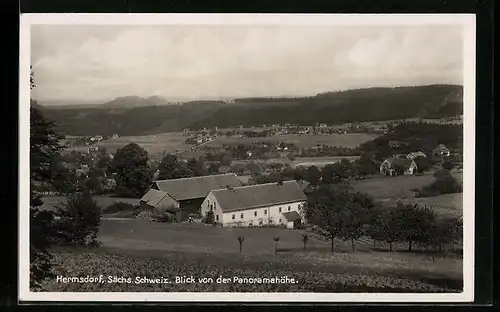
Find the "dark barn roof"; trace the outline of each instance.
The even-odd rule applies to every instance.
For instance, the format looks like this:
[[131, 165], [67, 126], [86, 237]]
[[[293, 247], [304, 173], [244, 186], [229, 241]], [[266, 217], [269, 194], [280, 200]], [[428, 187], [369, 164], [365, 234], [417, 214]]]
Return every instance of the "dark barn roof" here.
[[179, 201], [202, 198], [206, 197], [212, 190], [224, 188], [228, 186], [233, 187], [239, 187], [242, 185], [234, 172], [229, 174], [224, 174], [204, 176], [188, 178], [155, 181], [158, 190], [167, 193], [175, 199]]
[[301, 186], [295, 180], [291, 181], [284, 181], [281, 186], [277, 183], [271, 183], [239, 187], [227, 189], [227, 188], [211, 191], [216, 198], [223, 212], [235, 211], [262, 207], [266, 206], [283, 204], [300, 201], [305, 201], [306, 197], [302, 190]]

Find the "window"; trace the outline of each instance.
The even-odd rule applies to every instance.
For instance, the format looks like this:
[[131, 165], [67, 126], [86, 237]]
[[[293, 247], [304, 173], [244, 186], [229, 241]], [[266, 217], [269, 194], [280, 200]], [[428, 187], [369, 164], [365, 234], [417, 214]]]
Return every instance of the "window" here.
[[273, 220], [271, 219], [269, 219], [269, 224], [273, 224]]
[[257, 211], [255, 211], [254, 214], [254, 216], [257, 216]]
[[282, 223], [282, 219], [279, 219], [279, 223], [281, 224]]
[[279, 208], [279, 212], [281, 213], [282, 212], [282, 208], [280, 206]]
[[232, 218], [234, 221], [235, 218], [235, 214], [232, 214]]
[[244, 214], [242, 212], [241, 214], [241, 219], [245, 218], [244, 217]]
[[264, 210], [264, 214], [267, 215], [267, 210], [268, 209]]
[[216, 221], [219, 221], [219, 215], [216, 215]]
[[291, 209], [291, 206], [288, 206], [288, 211], [292, 210]]
[[263, 225], [263, 221], [260, 221], [259, 224], [261, 227]]

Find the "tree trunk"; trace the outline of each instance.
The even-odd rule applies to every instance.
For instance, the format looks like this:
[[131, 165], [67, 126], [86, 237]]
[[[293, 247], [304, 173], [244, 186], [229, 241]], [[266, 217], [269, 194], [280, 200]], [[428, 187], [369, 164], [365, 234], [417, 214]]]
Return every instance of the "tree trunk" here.
[[351, 239], [352, 251], [355, 252], [355, 246], [354, 239]]
[[331, 252], [334, 252], [334, 238], [332, 235], [331, 240]]
[[303, 249], [306, 250], [306, 242], [304, 242], [303, 245]]
[[389, 251], [392, 252], [392, 242], [390, 242], [389, 245]]
[[409, 240], [408, 251], [412, 251], [412, 240]]
[[377, 247], [376, 246], [376, 239], [373, 239], [373, 248]]
[[275, 247], [275, 254], [278, 254], [278, 245], [276, 242]]
[[242, 251], [242, 245], [240, 242], [239, 250], [240, 254]]
[[442, 244], [439, 244], [438, 247], [439, 252], [443, 251], [442, 250]]

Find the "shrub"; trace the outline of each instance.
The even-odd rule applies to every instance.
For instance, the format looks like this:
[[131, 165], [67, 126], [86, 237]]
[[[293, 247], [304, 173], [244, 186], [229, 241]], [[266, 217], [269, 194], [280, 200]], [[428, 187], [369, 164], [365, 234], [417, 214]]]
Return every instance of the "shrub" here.
[[115, 213], [123, 211], [132, 211], [136, 209], [138, 207], [136, 206], [128, 203], [122, 202], [116, 202], [104, 208], [102, 212], [105, 213]]
[[96, 246], [100, 244], [96, 240], [101, 218], [100, 212], [101, 214], [100, 208], [87, 190], [86, 192], [76, 193], [69, 195], [63, 207], [58, 208], [56, 214], [59, 218], [54, 225], [57, 243], [65, 245], [92, 246]]
[[436, 180], [430, 184], [424, 187], [419, 191], [418, 196], [421, 197], [427, 197], [436, 196], [442, 194], [447, 194], [458, 193], [462, 192], [462, 185], [450, 174], [442, 173], [436, 176]]

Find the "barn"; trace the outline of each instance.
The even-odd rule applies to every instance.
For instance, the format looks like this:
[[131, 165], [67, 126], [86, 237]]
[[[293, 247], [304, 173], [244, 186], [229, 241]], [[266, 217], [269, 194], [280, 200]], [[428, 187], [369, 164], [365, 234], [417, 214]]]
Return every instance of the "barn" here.
[[[223, 174], [195, 177], [175, 179], [154, 181], [151, 187], [141, 200], [145, 202], [151, 197], [152, 199], [151, 204], [156, 206], [162, 207], [168, 203], [172, 200], [176, 202], [175, 217], [177, 221], [187, 220], [190, 214], [196, 213], [200, 213], [200, 208], [202, 203], [206, 197], [212, 190], [230, 187], [238, 187], [242, 185], [234, 173], [229, 174]], [[148, 207], [143, 205], [144, 208], [152, 209]], [[162, 200], [158, 200], [161, 196]]]
[[179, 212], [179, 203], [166, 193], [154, 189], [150, 189], [141, 199], [139, 202], [139, 208], [143, 211], [149, 211], [154, 219], [162, 221], [167, 221], [171, 218], [174, 218]]
[[305, 221], [301, 209], [307, 199], [301, 187], [295, 180], [281, 182], [247, 186], [225, 188], [211, 191], [202, 204], [201, 212], [202, 216], [206, 216], [212, 210], [215, 222], [220, 223], [224, 226], [260, 226], [269, 224], [282, 225], [286, 225], [291, 228], [295, 227]]

